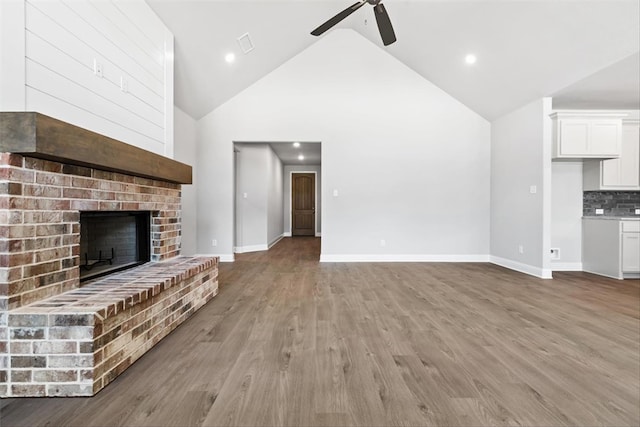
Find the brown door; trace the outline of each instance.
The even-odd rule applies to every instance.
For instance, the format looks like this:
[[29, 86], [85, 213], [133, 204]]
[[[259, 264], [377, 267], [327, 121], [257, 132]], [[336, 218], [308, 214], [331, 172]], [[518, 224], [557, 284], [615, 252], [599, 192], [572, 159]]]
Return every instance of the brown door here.
[[315, 236], [315, 174], [309, 173], [292, 173], [292, 236]]

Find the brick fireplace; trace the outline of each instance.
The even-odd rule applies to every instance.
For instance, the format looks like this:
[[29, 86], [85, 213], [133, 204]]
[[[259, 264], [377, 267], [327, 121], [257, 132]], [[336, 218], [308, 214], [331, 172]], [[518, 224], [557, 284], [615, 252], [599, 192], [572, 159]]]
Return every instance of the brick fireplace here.
[[[217, 293], [217, 257], [180, 257], [181, 216], [180, 184], [192, 182], [190, 167], [36, 113], [0, 113], [0, 396], [89, 396], [95, 394]], [[97, 213], [112, 212], [147, 213], [149, 217], [148, 231], [149, 263], [80, 283], [80, 266], [82, 262], [80, 217], [85, 212]]]

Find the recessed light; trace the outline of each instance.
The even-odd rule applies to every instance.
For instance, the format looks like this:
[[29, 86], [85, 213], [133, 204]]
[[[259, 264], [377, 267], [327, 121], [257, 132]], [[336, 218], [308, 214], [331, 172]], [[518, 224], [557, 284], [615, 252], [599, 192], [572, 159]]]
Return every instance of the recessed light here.
[[225, 55], [225, 61], [228, 63], [233, 63], [235, 60], [235, 54], [233, 53], [229, 53]]
[[468, 54], [467, 56], [466, 54], [465, 60], [466, 64], [472, 65], [476, 63], [477, 61], [477, 57], [473, 54]]
[[300, 147], [300, 143], [298, 142], [294, 142], [293, 145], [293, 147], [298, 148]]
[[298, 160], [304, 160], [304, 156], [302, 154], [298, 156]]

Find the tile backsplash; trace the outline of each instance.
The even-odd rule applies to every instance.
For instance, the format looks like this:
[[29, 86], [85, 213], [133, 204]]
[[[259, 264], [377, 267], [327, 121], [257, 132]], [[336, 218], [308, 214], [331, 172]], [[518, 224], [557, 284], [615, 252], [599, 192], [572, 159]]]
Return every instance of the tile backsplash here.
[[583, 194], [583, 216], [596, 216], [596, 209], [603, 209], [603, 216], [615, 216], [624, 217], [635, 216], [635, 209], [640, 209], [640, 192], [636, 191], [585, 191]]

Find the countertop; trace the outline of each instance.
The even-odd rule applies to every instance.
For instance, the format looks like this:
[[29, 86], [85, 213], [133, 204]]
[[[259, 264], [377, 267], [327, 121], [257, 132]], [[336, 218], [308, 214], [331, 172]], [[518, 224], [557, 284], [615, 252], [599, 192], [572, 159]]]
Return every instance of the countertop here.
[[615, 220], [634, 221], [640, 221], [640, 216], [628, 217], [620, 217], [610, 216], [599, 215], [595, 216], [583, 216], [582, 219], [587, 219], [608, 220]]

